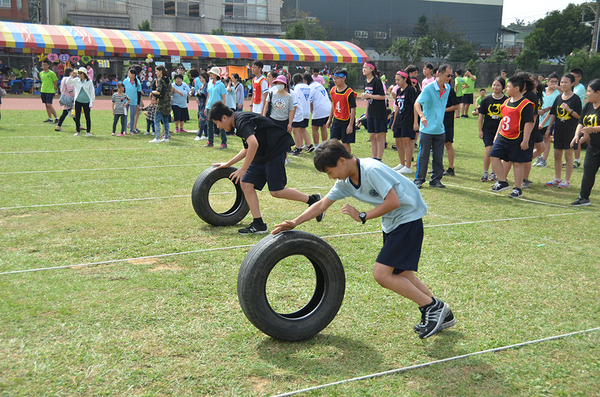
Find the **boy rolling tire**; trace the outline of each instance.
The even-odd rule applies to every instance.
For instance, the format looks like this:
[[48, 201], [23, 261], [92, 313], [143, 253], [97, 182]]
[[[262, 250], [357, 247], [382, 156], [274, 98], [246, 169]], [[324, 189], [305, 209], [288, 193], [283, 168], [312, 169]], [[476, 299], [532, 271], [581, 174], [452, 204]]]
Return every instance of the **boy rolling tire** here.
[[195, 181], [192, 191], [192, 201], [193, 207], [197, 215], [204, 221], [214, 226], [232, 226], [238, 223], [245, 218], [249, 211], [249, 208], [239, 183], [234, 184], [236, 192], [235, 201], [231, 207], [223, 212], [217, 212], [210, 206], [209, 195], [211, 189], [215, 183], [222, 179], [229, 179], [229, 176], [238, 169], [233, 167], [219, 169], [211, 166], [202, 172]]
[[[269, 235], [258, 242], [247, 254], [240, 268], [237, 287], [239, 301], [244, 313], [253, 325], [266, 334], [277, 339], [287, 341], [300, 341], [312, 337], [329, 325], [341, 307], [345, 291], [345, 273], [340, 259], [334, 249], [322, 239], [312, 234], [300, 231], [290, 231], [273, 235]], [[293, 313], [277, 313], [269, 302], [266, 291], [267, 281], [271, 272], [278, 262], [293, 255], [305, 256], [313, 265], [316, 277], [314, 293], [306, 305]]]

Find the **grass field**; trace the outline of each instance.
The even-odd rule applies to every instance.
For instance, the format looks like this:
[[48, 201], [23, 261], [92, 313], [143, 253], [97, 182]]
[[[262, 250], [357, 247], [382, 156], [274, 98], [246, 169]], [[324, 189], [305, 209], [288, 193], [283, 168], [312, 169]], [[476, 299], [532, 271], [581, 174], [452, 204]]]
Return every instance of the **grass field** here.
[[[329, 327], [310, 340], [296, 343], [279, 342], [258, 331], [244, 316], [237, 301], [236, 283], [240, 262], [260, 236], [239, 237], [236, 229], [250, 222], [250, 216], [236, 227], [212, 227], [202, 222], [191, 209], [190, 192], [196, 177], [212, 163], [228, 160], [242, 147], [239, 138], [231, 137], [228, 150], [207, 149], [193, 140], [194, 134], [176, 134], [169, 144], [149, 145], [147, 136], [110, 137], [111, 113], [93, 111], [93, 137], [74, 137], [72, 120], [65, 121], [65, 133], [41, 122], [46, 112], [3, 111], [0, 129], [0, 368], [0, 396], [130, 395], [135, 396], [184, 395], [254, 396], [271, 395], [451, 357], [600, 326], [600, 271], [598, 189], [592, 193], [592, 207], [574, 208], [568, 204], [578, 197], [582, 169], [575, 169], [571, 189], [560, 190], [542, 185], [553, 177], [553, 168], [533, 168], [530, 187], [518, 201], [490, 191], [491, 183], [481, 183], [483, 145], [477, 137], [476, 119], [456, 120], [456, 177], [443, 177], [448, 189], [422, 188], [422, 194], [429, 207], [419, 274], [434, 293], [452, 306], [458, 325], [422, 341], [411, 330], [420, 319], [416, 305], [382, 288], [372, 279], [371, 268], [381, 244], [380, 224], [374, 220], [362, 225], [339, 213], [343, 202], [334, 203], [321, 224], [311, 221], [298, 228], [323, 237], [336, 249], [345, 267], [347, 281], [344, 305]], [[598, 396], [600, 384], [600, 333], [589, 333], [308, 392], [314, 396]], [[280, 271], [269, 289], [285, 308], [300, 304], [299, 297], [310, 295], [311, 273], [301, 259]], [[327, 193], [333, 182], [313, 169], [311, 155], [304, 154], [288, 164], [288, 186], [309, 193]], [[302, 212], [307, 206], [275, 199], [265, 192], [258, 194], [268, 227]], [[357, 157], [370, 157], [368, 134], [361, 132], [353, 149]], [[397, 153], [386, 149], [383, 161], [392, 167], [398, 163]], [[14, 271], [97, 263], [101, 264], [24, 273]], [[348, 200], [359, 209], [365, 206]]]

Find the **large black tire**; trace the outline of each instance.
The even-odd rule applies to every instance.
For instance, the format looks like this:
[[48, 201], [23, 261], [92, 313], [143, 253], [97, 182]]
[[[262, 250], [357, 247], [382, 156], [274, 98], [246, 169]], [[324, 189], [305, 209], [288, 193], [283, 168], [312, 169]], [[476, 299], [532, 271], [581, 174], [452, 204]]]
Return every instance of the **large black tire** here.
[[234, 167], [219, 169], [215, 167], [209, 167], [200, 174], [193, 185], [192, 194], [192, 201], [193, 207], [197, 215], [204, 221], [214, 226], [232, 226], [238, 223], [245, 218], [249, 211], [248, 205], [246, 201], [240, 183], [234, 184], [236, 191], [236, 196], [235, 201], [232, 207], [223, 213], [217, 213], [211, 208], [209, 200], [209, 194], [210, 190], [215, 183], [222, 179], [229, 179], [229, 176], [238, 169]]
[[[263, 237], [249, 252], [242, 263], [238, 276], [238, 298], [244, 313], [253, 325], [266, 334], [274, 338], [286, 341], [298, 341], [308, 339], [321, 331], [333, 320], [341, 306], [345, 291], [345, 274], [340, 258], [332, 247], [322, 239], [310, 233], [299, 231], [289, 231]], [[278, 262], [291, 255], [302, 255], [311, 261], [316, 274], [316, 286], [313, 296], [305, 306], [296, 312], [287, 314], [276, 313], [268, 302], [266, 287], [269, 275]]]

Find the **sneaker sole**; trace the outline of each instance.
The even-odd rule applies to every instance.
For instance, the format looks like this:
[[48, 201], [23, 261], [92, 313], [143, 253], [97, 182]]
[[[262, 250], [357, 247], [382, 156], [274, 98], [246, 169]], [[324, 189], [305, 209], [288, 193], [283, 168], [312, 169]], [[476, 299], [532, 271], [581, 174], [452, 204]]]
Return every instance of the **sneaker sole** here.
[[[438, 322], [438, 323], [435, 328], [430, 331], [429, 333], [422, 336], [420, 335], [418, 336], [422, 339], [426, 339], [438, 332], [439, 332], [443, 323], [444, 322]], [[449, 309], [449, 305], [445, 303], [442, 310], [442, 313], [440, 314], [440, 318], [445, 318], [446, 315]]]
[[[456, 318], [454, 318], [450, 321], [444, 322], [440, 327], [440, 328], [438, 331], [438, 332], [444, 330], [453, 326], [457, 323]], [[421, 330], [420, 329], [420, 325], [418, 326], [413, 327], [413, 331], [418, 334]]]
[[494, 190], [491, 191], [494, 192], [499, 192], [511, 189], [511, 187], [509, 186], [507, 186], [500, 189]]
[[589, 203], [577, 204], [570, 204], [573, 206], [578, 206], [576, 207], [583, 206], [590, 206], [591, 204], [591, 202], [587, 202]]
[[264, 234], [268, 233], [268, 230], [264, 230], [266, 231], [259, 231], [251, 233], [244, 233], [238, 232], [239, 235], [244, 235], [242, 236], [251, 235], [260, 234]]

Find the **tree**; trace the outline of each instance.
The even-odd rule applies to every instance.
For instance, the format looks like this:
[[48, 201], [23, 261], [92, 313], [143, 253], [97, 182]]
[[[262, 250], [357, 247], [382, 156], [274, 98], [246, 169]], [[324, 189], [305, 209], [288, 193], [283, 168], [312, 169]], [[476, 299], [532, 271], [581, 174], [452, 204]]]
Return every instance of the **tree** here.
[[448, 61], [453, 62], [467, 62], [474, 59], [478, 57], [474, 47], [471, 43], [466, 40], [462, 39], [458, 39], [452, 51]]
[[319, 20], [315, 18], [305, 17], [292, 23], [284, 23], [283, 27], [286, 32], [284, 36], [285, 39], [312, 40], [327, 40], [327, 34], [324, 28], [320, 24]]
[[596, 53], [590, 53], [587, 46], [582, 47], [584, 48], [575, 51], [566, 57], [565, 62], [565, 72], [571, 70], [572, 68], [579, 67], [583, 69], [585, 74], [584, 76], [586, 81], [592, 81], [593, 79], [600, 78], [600, 54]]
[[221, 26], [220, 28], [214, 29], [211, 30], [211, 35], [232, 36], [232, 33], [224, 31], [224, 30]]
[[465, 70], [468, 69], [470, 69], [472, 74], [476, 75], [478, 69], [477, 69], [475, 61], [472, 59], [470, 60], [469, 60], [465, 68]]
[[418, 20], [413, 29], [413, 34], [417, 37], [427, 36], [429, 32], [428, 20], [426, 15], [422, 14], [418, 19]]
[[406, 37], [402, 37], [393, 42], [387, 52], [401, 59], [403, 65], [408, 66], [406, 65], [417, 63], [421, 61], [422, 57], [428, 54], [428, 47], [429, 39], [426, 35], [425, 37], [421, 37], [415, 40]]
[[508, 51], [502, 48], [495, 48], [491, 56], [484, 60], [484, 63], [499, 63], [506, 62], [508, 59], [509, 55]]
[[67, 26], [72, 26], [76, 24], [68, 17], [65, 17], [60, 23], [60, 25]]
[[29, 21], [32, 23], [41, 23], [40, 6], [40, 0], [29, 0], [28, 4], [29, 10]]
[[561, 60], [575, 49], [580, 48], [590, 43], [591, 39], [590, 29], [584, 25], [580, 23], [581, 19], [583, 5], [579, 5], [569, 4], [564, 10], [560, 11], [556, 10], [551, 12], [544, 18], [537, 21], [535, 30], [525, 38], [525, 47], [532, 51], [526, 56], [531, 56], [536, 52], [542, 57], [558, 58]]
[[458, 31], [458, 26], [453, 18], [437, 14], [433, 17], [428, 36], [430, 39], [430, 47], [432, 52], [432, 56], [438, 58], [445, 58], [450, 54], [460, 38], [461, 35]]
[[146, 19], [147, 20], [142, 21], [142, 23], [140, 24], [138, 24], [137, 29], [139, 31], [152, 31], [150, 21]]
[[527, 70], [538, 70], [540, 63], [540, 55], [538, 51], [527, 47], [516, 57], [515, 61], [517, 65], [520, 69]]

